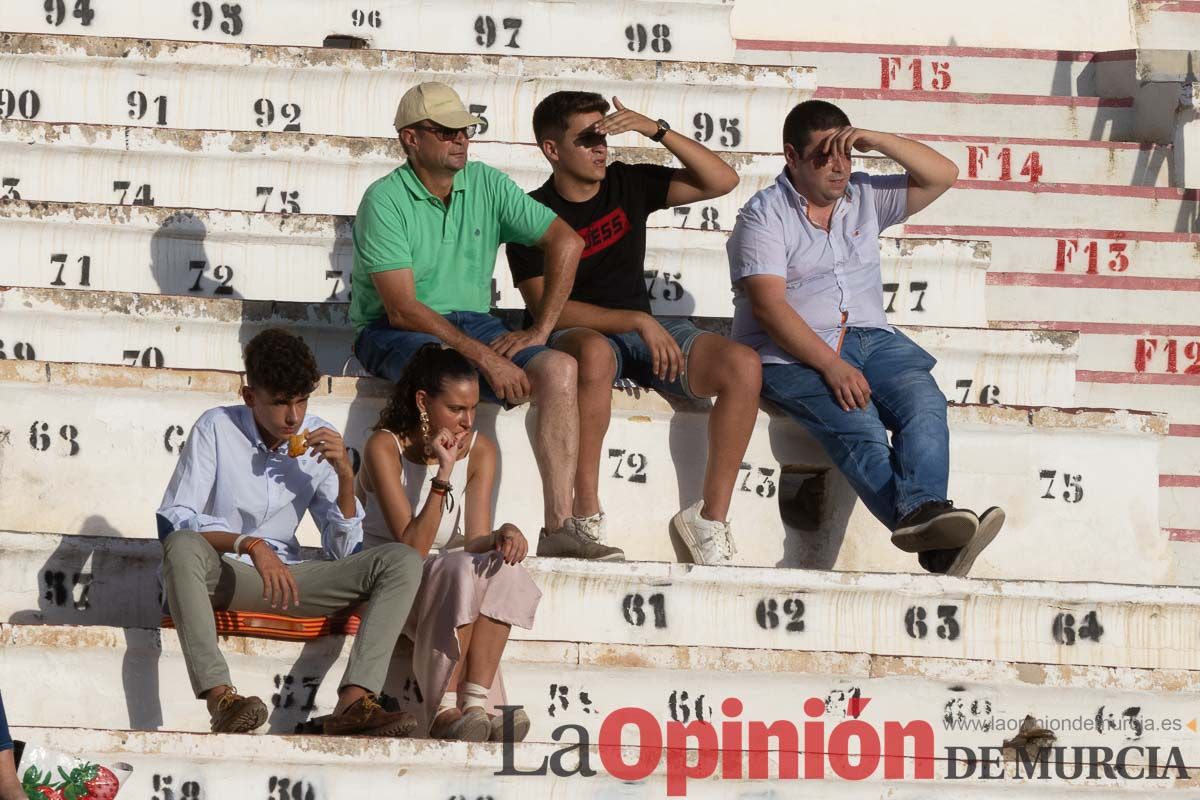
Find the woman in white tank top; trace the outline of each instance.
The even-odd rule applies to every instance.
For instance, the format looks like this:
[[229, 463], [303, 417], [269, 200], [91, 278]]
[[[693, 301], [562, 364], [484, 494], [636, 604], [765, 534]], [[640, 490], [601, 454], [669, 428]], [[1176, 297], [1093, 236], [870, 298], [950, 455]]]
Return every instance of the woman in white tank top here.
[[[497, 454], [495, 443], [473, 429], [479, 397], [478, 373], [459, 353], [430, 343], [419, 350], [408, 365], [365, 448], [364, 462], [358, 478], [358, 494], [365, 507], [364, 548], [397, 541], [415, 548], [425, 559], [423, 580], [403, 633], [414, 642], [413, 669], [424, 699], [424, 722], [431, 737], [475, 741], [502, 741], [503, 723], [494, 706], [507, 704], [499, 664], [512, 625], [531, 628], [541, 592], [521, 564], [529, 545], [519, 528], [506, 522], [493, 531], [492, 497], [496, 476]], [[512, 715], [512, 737], [519, 742], [529, 731], [529, 717], [520, 710]]]

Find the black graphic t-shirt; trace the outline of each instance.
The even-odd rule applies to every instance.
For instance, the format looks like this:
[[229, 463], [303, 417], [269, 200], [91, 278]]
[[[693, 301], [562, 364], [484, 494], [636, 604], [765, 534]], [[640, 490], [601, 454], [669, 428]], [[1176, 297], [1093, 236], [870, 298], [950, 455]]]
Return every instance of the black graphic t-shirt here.
[[[670, 182], [675, 172], [673, 168], [648, 164], [632, 165], [617, 161], [610, 164], [597, 194], [587, 202], [575, 203], [563, 199], [554, 188], [553, 177], [529, 195], [553, 210], [585, 240], [570, 299], [612, 309], [633, 310], [651, 313], [650, 300], [643, 275], [646, 246], [646, 219], [652, 213], [665, 207]], [[542, 252], [534, 248], [508, 243], [507, 258], [515, 285], [545, 273]]]

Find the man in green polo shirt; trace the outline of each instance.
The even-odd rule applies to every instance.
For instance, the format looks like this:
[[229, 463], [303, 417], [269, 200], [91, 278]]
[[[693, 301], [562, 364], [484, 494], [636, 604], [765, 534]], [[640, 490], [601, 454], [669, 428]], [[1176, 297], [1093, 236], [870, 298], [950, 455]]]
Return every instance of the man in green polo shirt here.
[[[529, 197], [503, 173], [481, 162], [467, 162], [469, 139], [482, 121], [469, 113], [453, 88], [430, 81], [410, 89], [401, 99], [394, 122], [407, 162], [368, 187], [356, 216], [350, 314], [356, 332], [355, 355], [371, 373], [396, 382], [418, 348], [435, 341], [461, 352], [482, 374], [481, 397], [494, 402], [519, 403], [533, 397], [536, 403], [533, 449], [542, 480], [545, 526], [537, 548], [538, 555], [623, 560], [622, 550], [597, 544], [564, 522], [571, 517], [578, 452], [578, 414], [575, 359], [545, 346], [571, 289], [583, 244], [581, 238], [549, 209]], [[490, 314], [491, 279], [500, 243], [513, 242], [540, 249], [546, 264], [546, 297], [531, 327], [514, 332]]]

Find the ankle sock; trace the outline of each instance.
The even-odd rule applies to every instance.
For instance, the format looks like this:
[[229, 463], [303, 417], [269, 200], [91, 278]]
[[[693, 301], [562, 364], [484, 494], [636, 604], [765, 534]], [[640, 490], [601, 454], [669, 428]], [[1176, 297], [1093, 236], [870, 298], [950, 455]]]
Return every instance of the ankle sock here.
[[464, 713], [473, 708], [477, 707], [481, 709], [485, 708], [487, 697], [491, 688], [467, 682], [462, 685], [462, 693], [464, 697], [463, 704], [463, 709]]

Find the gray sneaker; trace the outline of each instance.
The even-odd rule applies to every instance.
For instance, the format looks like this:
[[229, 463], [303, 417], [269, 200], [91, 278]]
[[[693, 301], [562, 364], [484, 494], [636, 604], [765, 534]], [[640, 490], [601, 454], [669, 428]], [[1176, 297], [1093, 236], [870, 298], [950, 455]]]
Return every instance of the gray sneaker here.
[[606, 516], [602, 511], [587, 517], [569, 517], [564, 522], [564, 527], [569, 526], [593, 541], [603, 545], [607, 545], [607, 523]]
[[709, 520], [702, 517], [700, 513], [703, 501], [701, 500], [677, 513], [672, 519], [670, 525], [671, 529], [683, 542], [689, 550], [694, 563], [704, 565], [726, 565], [732, 563], [733, 555], [737, 552], [729, 523]]
[[537, 546], [537, 557], [550, 557], [573, 558], [602, 561], [625, 561], [625, 555], [621, 549], [597, 543], [568, 522], [550, 535], [542, 529]]

